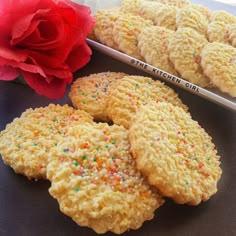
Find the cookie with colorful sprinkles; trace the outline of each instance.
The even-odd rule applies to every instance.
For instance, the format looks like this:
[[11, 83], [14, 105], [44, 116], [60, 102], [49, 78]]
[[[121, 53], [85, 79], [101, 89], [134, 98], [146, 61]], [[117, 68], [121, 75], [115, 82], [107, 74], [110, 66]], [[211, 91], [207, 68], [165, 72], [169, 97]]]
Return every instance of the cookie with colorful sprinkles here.
[[86, 112], [74, 109], [65, 104], [64, 106], [51, 104], [47, 106], [34, 109], [27, 109], [19, 118], [15, 118], [0, 134], [0, 153], [5, 164], [10, 166], [17, 173], [25, 175], [30, 179], [37, 179], [46, 178], [46, 168], [50, 154], [50, 150], [56, 145], [59, 140], [66, 136], [68, 127], [72, 127], [80, 123], [92, 123], [93, 118]]
[[109, 231], [120, 234], [130, 229], [136, 229], [140, 228], [144, 221], [153, 219], [154, 211], [164, 203], [164, 201], [159, 193], [149, 185], [135, 166], [135, 162], [129, 152], [129, 145], [127, 137], [127, 130], [120, 126], [115, 125], [111, 126], [105, 123], [90, 125], [80, 125], [70, 130], [70, 134], [66, 139], [61, 142], [52, 150], [52, 155], [56, 158], [47, 166], [47, 177], [51, 182], [51, 186], [49, 192], [58, 202], [62, 212], [73, 219], [78, 225], [90, 227], [99, 234]]
[[172, 34], [169, 38], [168, 49], [169, 57], [175, 68], [180, 74], [182, 78], [195, 84], [204, 87], [211, 87], [210, 80], [203, 73], [201, 66], [201, 57], [200, 55], [203, 48], [208, 42], [206, 38], [193, 29], [189, 28], [180, 28]]
[[138, 36], [143, 28], [150, 25], [153, 25], [153, 22], [149, 20], [145, 19], [138, 15], [127, 14], [123, 14], [125, 15], [120, 16], [114, 24], [113, 33], [113, 38], [116, 43], [117, 43], [119, 50], [127, 54], [128, 55], [141, 60], [143, 59], [138, 48]]
[[128, 74], [117, 72], [102, 72], [95, 74], [91, 74], [88, 76], [80, 78], [77, 78], [71, 87], [69, 94], [70, 100], [71, 98], [72, 103], [76, 108], [84, 110], [93, 116], [95, 120], [102, 121], [111, 121], [107, 115], [106, 108], [106, 97], [110, 87], [111, 83], [118, 79], [120, 79]]
[[129, 139], [131, 147], [131, 151], [137, 163], [137, 167], [148, 179], [149, 183], [159, 189], [163, 195], [173, 199], [176, 203], [183, 204], [197, 205], [202, 201], [206, 201], [217, 192], [217, 183], [221, 176], [222, 171], [220, 167], [220, 158], [210, 136], [207, 133], [198, 123], [191, 118], [190, 114], [186, 112], [181, 108], [165, 102], [150, 103], [140, 107], [131, 123], [129, 131]]
[[207, 29], [208, 23], [209, 23], [207, 18], [198, 10], [192, 5], [190, 5], [188, 6], [183, 8], [178, 11], [177, 12], [176, 17], [176, 21], [177, 29], [184, 28], [189, 28], [193, 29], [199, 33], [205, 36], [207, 35]]
[[207, 34], [209, 42], [218, 42], [222, 43], [229, 44], [228, 39], [229, 41], [228, 33], [228, 29], [227, 24], [221, 21], [214, 21], [208, 24]]
[[205, 75], [209, 77], [212, 83], [221, 91], [228, 94], [233, 97], [236, 97], [236, 50], [233, 46], [221, 43], [214, 42], [212, 43], [208, 43], [203, 49], [201, 53], [202, 60], [201, 63]]
[[168, 47], [168, 40], [171, 34], [175, 33], [174, 32], [163, 27], [155, 26], [148, 26], [150, 27], [145, 27], [141, 32], [138, 38], [138, 46], [140, 50], [141, 55], [143, 56], [146, 62], [158, 68], [174, 75], [178, 75], [178, 74], [169, 58]]
[[97, 40], [106, 45], [112, 48], [117, 49], [119, 48], [113, 39], [112, 30], [113, 32], [114, 23], [118, 18], [121, 13], [120, 13], [118, 9], [110, 9], [108, 10], [101, 10], [97, 11], [95, 16], [96, 22], [94, 26], [94, 33], [96, 37]]
[[155, 2], [143, 1], [141, 4], [141, 9], [139, 12], [140, 15], [145, 18], [148, 19], [153, 20], [151, 21], [155, 24], [154, 25], [165, 27], [168, 29], [172, 30], [176, 30], [176, 15], [178, 8], [174, 6], [160, 3], [159, 2]]
[[126, 128], [129, 128], [130, 123], [140, 105], [148, 103], [149, 101], [153, 101], [157, 102], [162, 101], [167, 101], [177, 106], [181, 106], [184, 110], [188, 110], [187, 106], [183, 104], [183, 103], [174, 90], [167, 86], [163, 83], [157, 80], [154, 81], [151, 77], [137, 76], [126, 76], [121, 79], [114, 82], [108, 94], [107, 99], [107, 114], [115, 124], [122, 125]]

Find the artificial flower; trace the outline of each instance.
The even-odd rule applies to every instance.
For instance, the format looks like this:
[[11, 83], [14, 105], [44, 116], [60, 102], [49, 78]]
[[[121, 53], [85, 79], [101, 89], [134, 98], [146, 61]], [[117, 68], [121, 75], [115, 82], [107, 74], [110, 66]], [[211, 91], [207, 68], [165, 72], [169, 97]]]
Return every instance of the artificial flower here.
[[73, 78], [73, 73], [84, 66], [89, 62], [91, 54], [91, 50], [86, 43], [85, 39], [92, 28], [94, 24], [94, 18], [90, 15], [91, 11], [89, 7], [77, 4], [69, 0], [1, 0], [0, 5], [0, 27], [1, 31], [0, 38], [0, 79], [8, 81], [13, 80], [20, 75], [24, 77], [25, 82], [39, 94], [54, 99], [60, 98], [64, 95], [67, 85], [71, 83]]

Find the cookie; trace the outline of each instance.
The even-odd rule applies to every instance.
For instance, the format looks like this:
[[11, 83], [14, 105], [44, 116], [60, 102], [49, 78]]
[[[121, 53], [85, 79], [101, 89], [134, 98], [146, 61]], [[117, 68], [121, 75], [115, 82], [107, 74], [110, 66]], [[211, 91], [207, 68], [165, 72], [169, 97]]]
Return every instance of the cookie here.
[[33, 109], [27, 109], [19, 118], [15, 118], [12, 123], [8, 124], [4, 130], [0, 134], [0, 153], [5, 164], [10, 166], [17, 173], [25, 175], [30, 179], [35, 179], [46, 178], [46, 168], [50, 154], [50, 150], [57, 144], [57, 142], [67, 135], [67, 128], [77, 124], [86, 122], [91, 123], [92, 121], [92, 117], [84, 111], [76, 110], [66, 105], [63, 106], [50, 104], [49, 106]]
[[228, 32], [228, 36], [229, 42], [232, 46], [236, 47], [236, 23], [234, 24], [227, 25], [229, 26], [227, 28]]
[[211, 15], [210, 21], [212, 22], [213, 21], [220, 21], [225, 23], [226, 24], [231, 24], [236, 23], [236, 17], [233, 15], [225, 11], [221, 10], [215, 10], [217, 11], [213, 11]]
[[201, 63], [205, 75], [209, 77], [211, 81], [215, 86], [219, 88], [219, 90], [228, 94], [233, 97], [236, 97], [236, 49], [230, 45], [219, 43], [213, 42], [215, 43], [208, 43], [203, 49], [201, 53], [202, 60]]
[[129, 128], [130, 123], [140, 105], [148, 103], [149, 101], [153, 101], [157, 102], [162, 101], [167, 101], [177, 106], [181, 106], [186, 110], [188, 109], [182, 102], [178, 97], [178, 95], [171, 88], [167, 86], [163, 83], [157, 80], [155, 81], [149, 77], [139, 76], [126, 76], [121, 79], [115, 82], [112, 86], [108, 94], [107, 99], [107, 113], [114, 123], [120, 125], [124, 126], [125, 128]]
[[217, 183], [221, 176], [222, 171], [220, 167], [219, 157], [211, 138], [199, 124], [191, 118], [190, 114], [186, 112], [181, 108], [165, 102], [152, 103], [141, 106], [133, 120], [130, 126], [129, 133], [129, 139], [131, 147], [131, 151], [137, 163], [137, 167], [148, 179], [149, 183], [159, 189], [163, 195], [173, 199], [176, 203], [183, 204], [197, 205], [202, 201], [208, 200], [211, 196], [217, 192]]
[[141, 2], [142, 4], [143, 0], [122, 0], [121, 3], [120, 10], [125, 13], [137, 15], [139, 15], [141, 7]]
[[205, 36], [207, 35], [207, 31], [208, 21], [206, 17], [198, 10], [197, 10], [191, 5], [178, 10], [176, 16], [176, 21], [177, 29], [184, 28], [190, 28], [195, 30], [199, 33]]
[[177, 73], [172, 63], [169, 59], [168, 47], [168, 40], [171, 34], [175, 33], [174, 32], [163, 27], [155, 26], [148, 26], [150, 27], [145, 27], [141, 32], [138, 38], [138, 46], [140, 50], [141, 55], [142, 55], [147, 63], [167, 72], [172, 74], [177, 75]]
[[177, 7], [157, 2], [142, 1], [139, 13], [142, 17], [151, 20], [154, 24], [155, 25], [165, 27], [168, 29], [172, 30], [176, 30], [176, 19]]
[[159, 2], [165, 4], [173, 6], [180, 8], [182, 8], [187, 6], [191, 3], [187, 0], [147, 0], [150, 1]]
[[94, 33], [97, 39], [102, 43], [112, 48], [117, 49], [118, 49], [118, 46], [113, 39], [112, 30], [113, 32], [114, 23], [118, 18], [121, 14], [118, 9], [112, 9], [108, 10], [101, 10], [97, 11], [95, 16], [96, 22], [94, 26]]
[[198, 11], [203, 15], [205, 16], [208, 21], [210, 21], [211, 17], [211, 13], [212, 11], [206, 7], [198, 4], [190, 4], [191, 7]]
[[111, 126], [104, 123], [90, 125], [78, 125], [75, 129], [71, 129], [70, 135], [64, 141], [59, 143], [52, 151], [54, 159], [48, 166], [47, 171], [47, 177], [52, 182], [48, 192], [58, 201], [62, 212], [73, 219], [79, 226], [86, 226], [91, 228], [98, 233], [103, 233], [110, 231], [120, 234], [130, 229], [138, 229], [142, 225], [144, 221], [152, 219], [154, 215], [154, 211], [164, 203], [162, 197], [153, 189], [150, 186], [135, 167], [135, 162], [129, 152], [129, 147], [127, 136], [127, 132], [124, 128], [115, 125]]
[[143, 60], [142, 55], [141, 57], [137, 44], [138, 46], [138, 39], [137, 41], [138, 36], [143, 28], [146, 26], [154, 24], [152, 22], [141, 17], [137, 15], [126, 14], [121, 16], [120, 16], [116, 22], [115, 22], [113, 30], [113, 38], [116, 43], [121, 51], [129, 55], [138, 59]]
[[200, 54], [202, 49], [208, 42], [204, 36], [198, 33], [194, 29], [188, 28], [179, 28], [174, 34], [170, 36], [168, 46], [169, 55], [170, 59], [174, 65], [175, 69], [179, 72], [182, 78], [195, 84], [204, 87], [210, 87], [210, 80], [204, 75], [200, 64], [201, 60]]
[[102, 121], [110, 121], [107, 115], [106, 108], [106, 98], [110, 85], [112, 82], [125, 76], [125, 73], [113, 72], [101, 72], [103, 73], [91, 74], [88, 76], [80, 78], [74, 81], [74, 82], [70, 89], [69, 96], [71, 100], [74, 107], [78, 109], [81, 109], [87, 112], [92, 116], [93, 116], [95, 120]]
[[228, 30], [227, 26], [224, 22], [220, 21], [212, 21], [214, 22], [210, 22], [208, 26], [207, 35], [209, 42], [218, 42], [228, 44]]

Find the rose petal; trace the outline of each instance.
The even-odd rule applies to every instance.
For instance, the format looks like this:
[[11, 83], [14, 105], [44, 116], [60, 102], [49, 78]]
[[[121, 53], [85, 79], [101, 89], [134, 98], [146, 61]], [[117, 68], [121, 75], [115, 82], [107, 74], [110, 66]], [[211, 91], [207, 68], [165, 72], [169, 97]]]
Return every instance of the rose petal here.
[[2, 46], [1, 44], [0, 46], [0, 55], [1, 57], [6, 59], [9, 60], [14, 60], [18, 62], [21, 62], [26, 60], [27, 59], [27, 55], [26, 51], [21, 50], [14, 48], [16, 49], [12, 49]]
[[71, 53], [69, 55], [66, 61], [66, 62], [70, 68], [71, 71], [74, 72], [79, 69], [86, 65], [90, 60], [90, 57], [92, 53], [91, 49], [90, 49], [86, 43], [87, 42], [85, 42], [80, 45], [79, 45], [73, 49]]
[[8, 81], [13, 80], [19, 75], [19, 71], [16, 69], [9, 66], [4, 65], [6, 66], [1, 66], [0, 69], [0, 76], [1, 80], [3, 80]]
[[60, 15], [60, 14], [54, 12], [56, 9], [48, 9], [44, 10], [40, 9], [35, 13], [27, 16], [24, 16], [18, 21], [13, 25], [11, 45], [16, 45], [34, 50], [49, 50], [57, 48], [64, 41], [62, 41], [65, 37], [64, 29], [63, 24], [64, 24]]
[[11, 67], [14, 68], [18, 68], [25, 71], [35, 73], [37, 73], [44, 77], [46, 77], [45, 73], [44, 72], [41, 67], [33, 64], [23, 62], [19, 62], [12, 60], [6, 60], [5, 58], [1, 58], [0, 56], [0, 66], [6, 65]]
[[37, 75], [25, 72], [22, 72], [22, 74], [27, 84], [33, 89], [40, 95], [42, 95], [52, 99], [58, 99], [62, 97], [65, 93], [66, 88], [67, 84], [65, 80], [58, 79], [54, 77], [49, 77], [48, 80], [50, 83], [45, 80], [45, 78], [44, 78], [39, 75]]

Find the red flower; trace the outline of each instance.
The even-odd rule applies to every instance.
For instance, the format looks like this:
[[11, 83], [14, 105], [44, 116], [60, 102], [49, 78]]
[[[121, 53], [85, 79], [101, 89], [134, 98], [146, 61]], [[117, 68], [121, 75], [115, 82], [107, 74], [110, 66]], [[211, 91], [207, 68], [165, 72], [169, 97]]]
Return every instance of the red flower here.
[[0, 7], [0, 80], [13, 80], [21, 73], [25, 80], [38, 94], [57, 99], [64, 95], [67, 84], [71, 83], [73, 77], [72, 73], [79, 69], [89, 62], [91, 53], [90, 49], [86, 44], [85, 40], [94, 23], [94, 19], [90, 15], [90, 8], [74, 3], [69, 0], [0, 0]]

